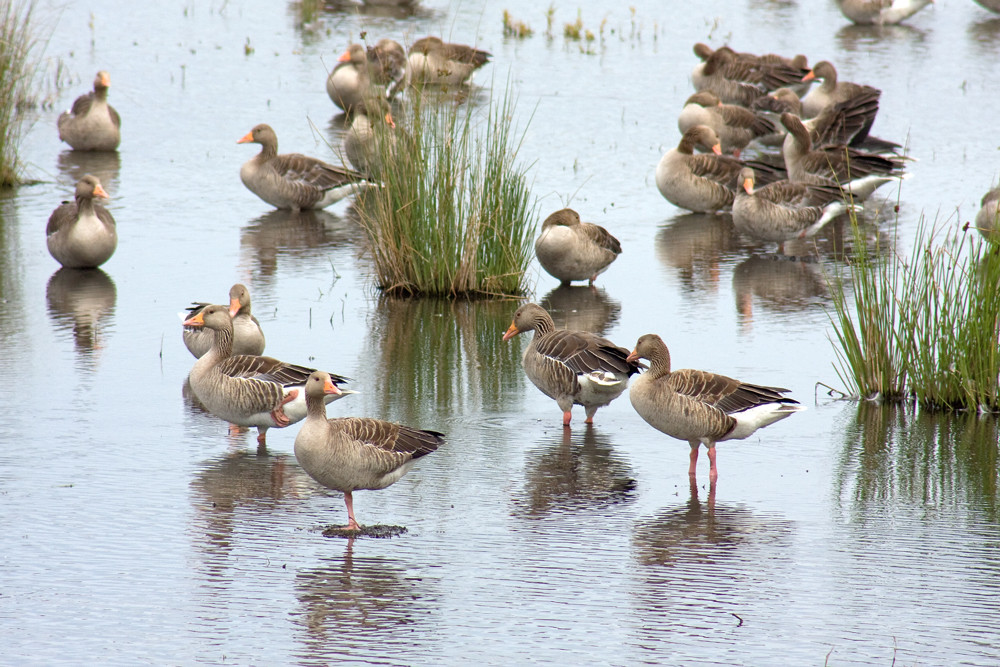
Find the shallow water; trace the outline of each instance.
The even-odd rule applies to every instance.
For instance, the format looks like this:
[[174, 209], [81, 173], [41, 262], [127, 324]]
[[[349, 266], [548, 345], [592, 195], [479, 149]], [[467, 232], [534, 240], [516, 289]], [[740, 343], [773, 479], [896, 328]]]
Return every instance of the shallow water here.
[[[585, 49], [561, 36], [580, 5], [555, 5], [554, 36], [548, 40], [541, 6], [519, 1], [505, 7], [537, 32], [523, 41], [502, 37], [500, 8], [486, 3], [426, 4], [418, 13], [330, 11], [303, 27], [297, 4], [157, 4], [122, 12], [115, 2], [43, 6], [37, 17], [55, 30], [45, 54], [63, 62], [70, 81], [40, 113], [24, 145], [36, 184], [0, 198], [0, 441], [0, 663], [35, 663], [438, 664], [470, 661], [688, 664], [993, 665], [1000, 661], [1000, 502], [997, 495], [997, 425], [993, 419], [943, 418], [832, 400], [816, 382], [836, 386], [826, 275], [843, 265], [844, 229], [832, 226], [814, 243], [785, 247], [796, 262], [736, 235], [728, 218], [687, 214], [662, 200], [652, 178], [661, 153], [677, 142], [676, 114], [689, 93], [694, 41], [833, 60], [844, 77], [884, 89], [875, 135], [909, 143], [912, 176], [869, 234], [907, 255], [921, 214], [946, 226], [967, 222], [1000, 170], [992, 111], [1000, 20], [971, 2], [940, 0], [902, 26], [883, 29], [849, 27], [832, 4], [748, 0], [687, 5], [581, 6], [583, 26], [604, 37]], [[255, 150], [234, 142], [259, 121], [275, 126], [282, 150], [329, 156], [343, 126], [322, 85], [336, 57], [360, 31], [402, 40], [436, 32], [493, 52], [468, 103], [482, 105], [510, 79], [525, 135], [522, 149], [542, 215], [568, 204], [616, 234], [626, 251], [592, 289], [560, 287], [542, 271], [532, 276], [533, 297], [554, 309], [558, 325], [593, 329], [630, 348], [643, 332], [663, 334], [679, 367], [698, 367], [787, 388], [810, 408], [743, 441], [719, 445], [719, 483], [710, 491], [704, 459], [695, 488], [687, 482], [687, 447], [648, 428], [624, 397], [598, 412], [594, 428], [561, 429], [559, 409], [526, 382], [518, 361], [525, 341], [500, 342], [516, 304], [395, 301], [376, 294], [355, 213], [348, 201], [318, 213], [274, 212], [241, 186], [237, 169]], [[222, 300], [235, 280], [249, 286], [273, 356], [349, 375], [361, 393], [335, 404], [330, 415], [371, 415], [444, 431], [449, 442], [387, 491], [356, 494], [360, 522], [403, 525], [409, 532], [391, 540], [323, 538], [321, 528], [346, 520], [343, 499], [310, 481], [291, 454], [297, 427], [270, 431], [268, 455], [257, 456], [253, 433], [234, 433], [191, 399], [184, 380], [193, 361], [181, 342], [179, 313], [193, 300]], [[120, 248], [100, 272], [63, 272], [45, 250], [44, 221], [87, 170], [100, 175], [119, 226]], [[77, 156], [58, 143], [54, 120], [104, 67], [112, 73], [111, 102], [123, 116], [123, 146], [116, 156]]]

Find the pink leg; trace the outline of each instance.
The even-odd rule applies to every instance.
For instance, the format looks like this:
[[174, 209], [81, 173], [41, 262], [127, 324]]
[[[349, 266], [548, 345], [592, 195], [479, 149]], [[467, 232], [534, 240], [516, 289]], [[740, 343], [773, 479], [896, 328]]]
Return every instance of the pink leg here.
[[345, 503], [348, 511], [349, 521], [348, 525], [340, 527], [341, 530], [359, 530], [360, 526], [355, 519], [353, 509], [353, 500], [352, 493], [350, 490], [345, 492]]
[[257, 441], [259, 447], [266, 447], [266, 433], [267, 427], [258, 426], [258, 434]]
[[290, 424], [290, 420], [284, 413], [282, 409], [284, 405], [298, 397], [298, 390], [296, 389], [291, 391], [283, 399], [276, 408], [272, 410], [271, 415], [276, 427], [285, 427]]
[[563, 425], [566, 429], [570, 427], [571, 415], [571, 411], [565, 411], [563, 414]]
[[716, 464], [716, 450], [714, 445], [708, 448], [708, 455], [710, 463], [710, 476], [709, 474], [710, 483], [714, 484], [718, 476]]
[[696, 476], [697, 462], [699, 454], [700, 442], [691, 443], [689, 471], [689, 477], [693, 478]]

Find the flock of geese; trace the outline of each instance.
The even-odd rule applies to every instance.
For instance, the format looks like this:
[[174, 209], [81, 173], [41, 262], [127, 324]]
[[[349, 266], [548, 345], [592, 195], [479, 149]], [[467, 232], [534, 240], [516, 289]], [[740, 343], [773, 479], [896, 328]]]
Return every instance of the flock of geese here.
[[[697, 44], [694, 51], [702, 61], [691, 74], [697, 92], [689, 98], [678, 120], [682, 141], [662, 158], [656, 170], [656, 186], [667, 200], [690, 211], [731, 211], [737, 230], [772, 243], [814, 234], [831, 219], [864, 201], [881, 185], [902, 178], [904, 160], [898, 144], [871, 136], [880, 91], [871, 87], [838, 80], [836, 69], [826, 60], [809, 68], [803, 56], [756, 55]], [[233, 424], [258, 429], [258, 447], [266, 448], [266, 430], [303, 422], [293, 447], [301, 467], [322, 485], [344, 493], [349, 521], [344, 530], [359, 531], [353, 508], [353, 490], [385, 488], [400, 479], [417, 460], [444, 444], [444, 434], [369, 418], [326, 418], [326, 404], [355, 392], [342, 387], [350, 378], [264, 356], [265, 336], [252, 312], [249, 289], [238, 283], [230, 289], [228, 305], [194, 303], [183, 322], [183, 342], [196, 359], [188, 378], [193, 393], [210, 413]], [[558, 329], [542, 306], [530, 302], [518, 308], [502, 340], [533, 331], [521, 360], [528, 380], [560, 407], [564, 429], [570, 427], [572, 406], [582, 405], [589, 425], [597, 410], [622, 394], [635, 374], [629, 394], [634, 410], [655, 429], [690, 444], [689, 474], [694, 480], [700, 446], [707, 446], [712, 483], [717, 477], [715, 443], [747, 436], [803, 408], [785, 389], [748, 383], [706, 371], [672, 369], [668, 348], [657, 334], [641, 335], [631, 352], [592, 332]], [[260, 144], [261, 151], [242, 166], [239, 176], [247, 188], [273, 207], [292, 210], [322, 208], [376, 183], [367, 144], [377, 121], [395, 128], [390, 103], [413, 83], [461, 85], [491, 58], [486, 51], [426, 36], [406, 49], [386, 38], [369, 47], [351, 43], [325, 82], [330, 99], [352, 119], [344, 138], [344, 152], [354, 169], [299, 154], [279, 154], [276, 134], [268, 124], [258, 124], [237, 142]], [[76, 184], [75, 199], [54, 210], [47, 225], [47, 245], [52, 256], [65, 267], [83, 269], [103, 265], [117, 249], [116, 221], [96, 200], [108, 197], [97, 178], [87, 174]], [[602, 226], [581, 221], [578, 212], [566, 207], [545, 219], [534, 248], [541, 267], [562, 282], [593, 281], [622, 253], [620, 242]], [[103, 70], [95, 77], [93, 89], [58, 118], [59, 137], [75, 150], [118, 150], [121, 118], [108, 102], [110, 76]], [[984, 197], [980, 218], [996, 220], [1000, 187]], [[760, 149], [753, 161], [739, 157], [748, 147]], [[768, 159], [770, 147], [780, 146], [780, 160]]]

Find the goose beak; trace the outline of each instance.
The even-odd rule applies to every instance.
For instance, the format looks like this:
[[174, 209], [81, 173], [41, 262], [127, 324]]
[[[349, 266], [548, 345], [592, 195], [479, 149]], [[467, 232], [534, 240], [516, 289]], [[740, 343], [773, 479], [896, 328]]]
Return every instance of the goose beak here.
[[634, 350], [627, 356], [626, 361], [629, 363], [637, 363], [640, 358], [636, 350]]
[[108, 74], [102, 74], [100, 78], [100, 82], [102, 86], [106, 87], [110, 87], [110, 78]]
[[713, 145], [712, 148], [712, 152], [717, 155], [722, 155], [721, 144], [716, 143], [718, 144]]
[[230, 317], [235, 317], [239, 311], [241, 307], [239, 300], [235, 298], [231, 300], [229, 306], [229, 311]]
[[747, 194], [752, 194], [753, 186], [754, 182], [748, 178], [743, 181], [743, 187]]
[[248, 143], [253, 142], [253, 137], [252, 130], [245, 135], [236, 142], [239, 144], [244, 143]]
[[351, 58], [350, 51], [348, 50], [341, 54], [338, 58], [338, 62], [346, 62], [350, 60], [351, 60]]
[[391, 112], [387, 112], [385, 116], [385, 120], [388, 125], [392, 128], [395, 129], [396, 126], [393, 118], [392, 117]]
[[185, 326], [200, 327], [204, 325], [203, 313], [200, 311], [194, 315], [186, 320], [182, 324]]
[[513, 322], [503, 335], [502, 340], [506, 341], [520, 333], [515, 324]]
[[106, 192], [101, 186], [100, 184], [97, 184], [94, 189], [93, 194], [96, 197], [104, 198], [106, 199], [110, 197]]
[[324, 385], [324, 395], [339, 395], [343, 392], [329, 379], [327, 379]]
[[815, 75], [813, 71], [811, 70], [800, 80], [803, 82], [811, 81], [815, 79]]

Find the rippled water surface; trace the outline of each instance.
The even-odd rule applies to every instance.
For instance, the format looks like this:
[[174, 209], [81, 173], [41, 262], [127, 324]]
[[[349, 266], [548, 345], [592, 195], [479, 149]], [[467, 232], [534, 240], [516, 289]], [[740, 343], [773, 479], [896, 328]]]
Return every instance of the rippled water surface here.
[[[884, 89], [874, 134], [908, 144], [911, 176], [868, 234], [909, 254], [920, 215], [947, 227], [967, 222], [1000, 171], [995, 112], [1000, 20], [969, 0], [940, 0], [902, 26], [879, 29], [848, 26], [832, 2], [721, 0], [698, 3], [555, 4], [551, 39], [541, 4], [441, 3], [427, 0], [416, 13], [331, 8], [307, 22], [298, 3], [42, 3], [36, 25], [53, 30], [46, 49], [52, 105], [40, 110], [22, 151], [37, 183], [0, 197], [0, 623], [0, 662], [7, 664], [328, 664], [344, 660], [383, 664], [499, 663], [996, 665], [1000, 660], [1000, 527], [996, 423], [993, 419], [945, 418], [832, 400], [817, 382], [836, 386], [827, 277], [844, 264], [845, 230], [833, 226], [812, 243], [785, 247], [792, 260], [735, 234], [728, 217], [687, 214], [661, 199], [652, 178], [659, 156], [678, 141], [676, 116], [689, 93], [694, 41], [832, 60], [843, 77]], [[235, 141], [260, 121], [274, 126], [282, 149], [330, 158], [343, 126], [323, 88], [327, 70], [359, 32], [406, 41], [434, 32], [493, 52], [468, 103], [486, 107], [490, 91], [512, 86], [539, 214], [570, 205], [620, 238], [625, 252], [592, 289], [563, 287], [535, 268], [532, 297], [553, 310], [559, 325], [596, 330], [629, 348], [643, 332], [663, 334], [677, 367], [698, 367], [787, 388], [810, 408], [743, 441], [719, 445], [719, 483], [709, 490], [704, 459], [694, 488], [687, 479], [687, 446], [650, 429], [623, 398], [598, 412], [594, 428], [561, 429], [559, 409], [526, 381], [518, 361], [525, 341], [500, 342], [516, 303], [405, 302], [381, 297], [373, 287], [363, 234], [349, 201], [315, 213], [275, 212], [241, 186], [238, 167], [256, 151]], [[222, 301], [235, 280], [249, 286], [273, 356], [350, 375], [361, 393], [335, 404], [329, 414], [377, 416], [447, 432], [449, 442], [387, 491], [356, 494], [359, 521], [406, 526], [408, 533], [390, 540], [323, 538], [322, 527], [346, 521], [342, 495], [320, 488], [297, 465], [291, 448], [298, 426], [269, 432], [267, 455], [257, 455], [253, 434], [235, 432], [200, 408], [185, 386], [192, 359], [181, 342], [179, 313], [193, 300]], [[101, 271], [80, 274], [59, 269], [45, 249], [44, 222], [82, 173], [100, 175], [119, 227], [119, 249]], [[123, 147], [112, 156], [77, 156], [58, 142], [54, 118], [89, 86], [98, 68], [112, 73], [111, 101], [123, 117]], [[523, 41], [503, 37], [502, 9], [536, 30]], [[579, 16], [594, 43], [566, 42], [562, 27]], [[65, 87], [50, 86], [59, 61]]]

